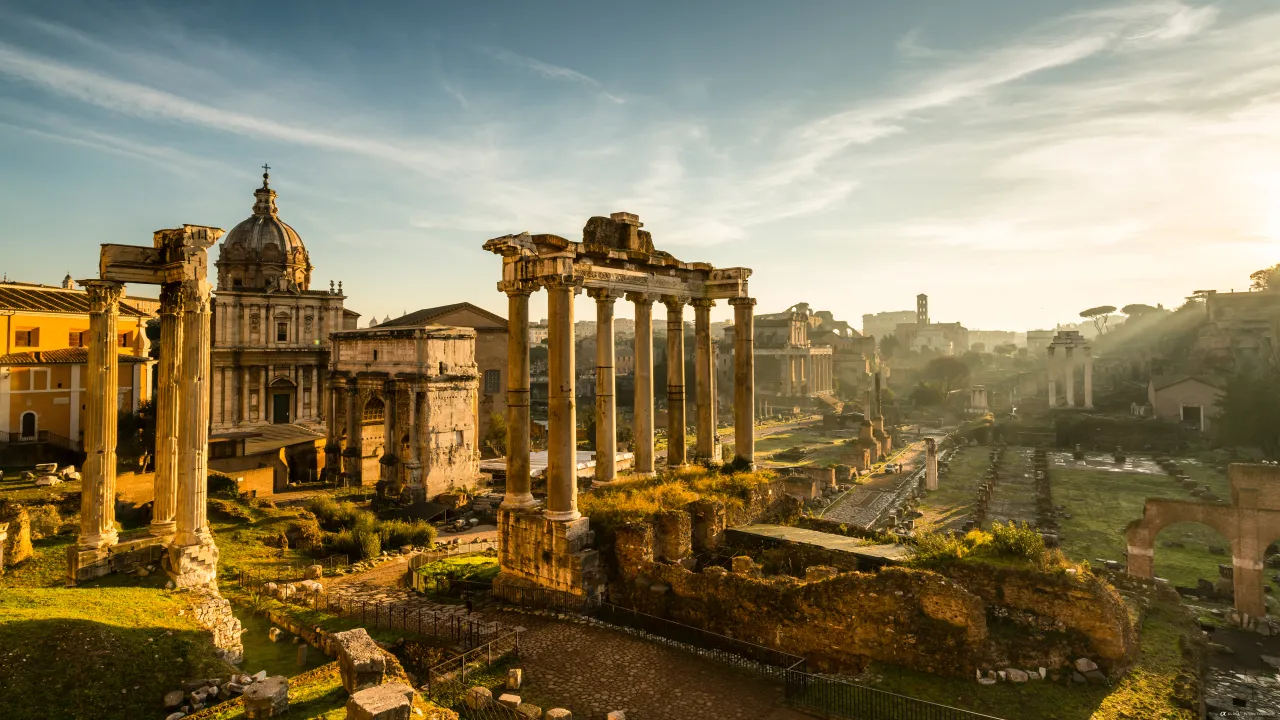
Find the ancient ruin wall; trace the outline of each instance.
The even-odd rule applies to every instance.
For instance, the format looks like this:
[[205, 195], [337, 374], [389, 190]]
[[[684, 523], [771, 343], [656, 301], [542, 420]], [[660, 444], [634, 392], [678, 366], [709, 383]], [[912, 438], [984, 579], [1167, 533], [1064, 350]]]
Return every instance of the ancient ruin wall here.
[[215, 592], [193, 592], [189, 598], [196, 621], [203, 627], [210, 631], [213, 637], [213, 644], [222, 658], [227, 662], [237, 664], [242, 661], [244, 649], [241, 639], [242, 629], [241, 623], [233, 614], [230, 602]]

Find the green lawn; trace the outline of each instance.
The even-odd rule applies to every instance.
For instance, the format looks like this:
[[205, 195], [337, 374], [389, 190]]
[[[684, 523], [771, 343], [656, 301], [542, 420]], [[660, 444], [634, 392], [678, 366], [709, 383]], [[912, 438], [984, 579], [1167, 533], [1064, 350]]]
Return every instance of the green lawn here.
[[161, 717], [163, 695], [187, 679], [227, 675], [232, 670], [215, 656], [207, 632], [198, 626], [185, 602], [173, 593], [151, 588], [101, 587], [74, 588], [9, 587], [0, 593], [0, 707], [5, 720], [67, 718], [92, 720]]
[[[927, 492], [917, 509], [925, 514], [915, 523], [918, 529], [933, 531], [959, 529], [971, 510], [977, 488], [983, 483], [983, 475], [990, 464], [988, 447], [965, 447], [957, 450], [950, 459], [947, 474], [939, 477], [939, 490]], [[1018, 449], [1010, 448], [1010, 452]]]
[[[1122, 560], [1126, 547], [1125, 528], [1129, 522], [1141, 517], [1144, 503], [1149, 498], [1194, 499], [1171, 476], [1091, 468], [1087, 469], [1052, 467], [1051, 474], [1054, 503], [1065, 506], [1070, 518], [1060, 520], [1060, 535], [1064, 552], [1073, 559], [1094, 562], [1098, 559]], [[1155, 552], [1155, 573], [1176, 585], [1194, 586], [1198, 578], [1217, 580], [1217, 564], [1230, 564], [1229, 544], [1216, 530], [1199, 524], [1181, 523], [1167, 527], [1158, 537]], [[1180, 460], [1190, 475], [1203, 485], [1209, 485], [1219, 498], [1229, 497], [1226, 477], [1212, 469]], [[1214, 546], [1225, 548], [1227, 555], [1212, 555], [1207, 548]], [[1162, 542], [1181, 542], [1185, 547], [1163, 547]]]

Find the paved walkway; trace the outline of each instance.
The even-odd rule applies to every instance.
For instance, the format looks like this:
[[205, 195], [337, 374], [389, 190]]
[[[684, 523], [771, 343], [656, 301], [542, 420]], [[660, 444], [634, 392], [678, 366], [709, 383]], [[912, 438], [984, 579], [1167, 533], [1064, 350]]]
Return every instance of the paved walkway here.
[[[485, 631], [498, 634], [521, 626], [521, 663], [526, 678], [522, 697], [547, 709], [560, 706], [571, 710], [575, 717], [601, 718], [613, 710], [626, 709], [628, 720], [688, 720], [706, 718], [730, 720], [798, 720], [809, 717], [778, 705], [784, 693], [781, 685], [677, 649], [579, 619], [559, 619], [494, 608], [468, 616], [483, 621]], [[454, 616], [467, 616], [463, 606], [437, 603], [390, 581], [406, 569], [402, 561], [390, 561], [368, 572], [342, 578], [342, 582], [329, 584], [329, 596], [355, 602], [386, 603], [409, 609], [410, 614], [419, 609]]]
[[911, 478], [923, 462], [924, 446], [923, 441], [912, 443], [890, 460], [905, 468], [902, 472], [872, 478], [869, 482], [859, 485], [842, 496], [823, 512], [822, 518], [866, 529], [872, 528], [885, 513], [900, 505], [910, 487], [916, 483]]

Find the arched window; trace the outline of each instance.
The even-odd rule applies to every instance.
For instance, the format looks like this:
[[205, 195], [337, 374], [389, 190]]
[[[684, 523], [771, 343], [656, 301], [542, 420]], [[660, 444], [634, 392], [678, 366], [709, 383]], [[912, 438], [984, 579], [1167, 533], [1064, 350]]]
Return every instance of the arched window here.
[[366, 424], [384, 421], [385, 411], [384, 404], [382, 400], [378, 398], [371, 398], [364, 407], [362, 415], [362, 421]]
[[20, 422], [21, 436], [24, 439], [35, 439], [37, 435], [37, 417], [35, 413], [29, 411], [22, 414]]

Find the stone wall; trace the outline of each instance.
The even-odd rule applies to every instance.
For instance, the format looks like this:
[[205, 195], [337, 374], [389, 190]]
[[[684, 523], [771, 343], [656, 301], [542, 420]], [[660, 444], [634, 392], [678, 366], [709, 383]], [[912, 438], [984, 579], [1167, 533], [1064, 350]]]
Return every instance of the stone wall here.
[[942, 675], [972, 676], [976, 669], [995, 667], [1058, 667], [1079, 656], [1089, 657], [1105, 668], [1126, 667], [1137, 647], [1136, 633], [1119, 595], [1098, 578], [961, 564], [942, 572], [890, 567], [877, 572], [840, 572], [827, 568], [807, 574], [809, 581], [786, 575], [765, 576], [754, 562], [735, 562], [735, 573], [719, 566], [692, 572], [690, 562], [663, 560], [680, 544], [665, 536], [680, 526], [669, 519], [662, 524], [632, 523], [618, 528], [616, 539], [617, 580], [610, 586], [611, 601], [655, 615], [806, 657], [816, 670], [857, 672], [869, 661], [884, 661]]
[[196, 621], [203, 627], [210, 631], [213, 637], [213, 643], [222, 659], [231, 664], [238, 664], [242, 661], [244, 649], [241, 641], [242, 627], [240, 622], [233, 614], [230, 602], [217, 593], [211, 592], [192, 592], [188, 596]]
[[[273, 494], [275, 471], [272, 467], [259, 467], [258, 459], [242, 458], [235, 458], [224, 460], [210, 460], [209, 471], [227, 475], [234, 478], [243, 478], [240, 488], [242, 492], [257, 490], [257, 497], [264, 497]], [[154, 472], [138, 473], [127, 472], [118, 474], [116, 487], [117, 501], [141, 506], [154, 500]], [[251, 460], [251, 466], [246, 469], [230, 469], [227, 460]]]
[[502, 570], [494, 583], [494, 592], [500, 596], [524, 588], [537, 588], [582, 596], [584, 600], [597, 598], [603, 590], [604, 581], [598, 552], [593, 548], [594, 536], [586, 516], [570, 522], [548, 521], [541, 512], [499, 510], [498, 519], [500, 544], [499, 560]]

